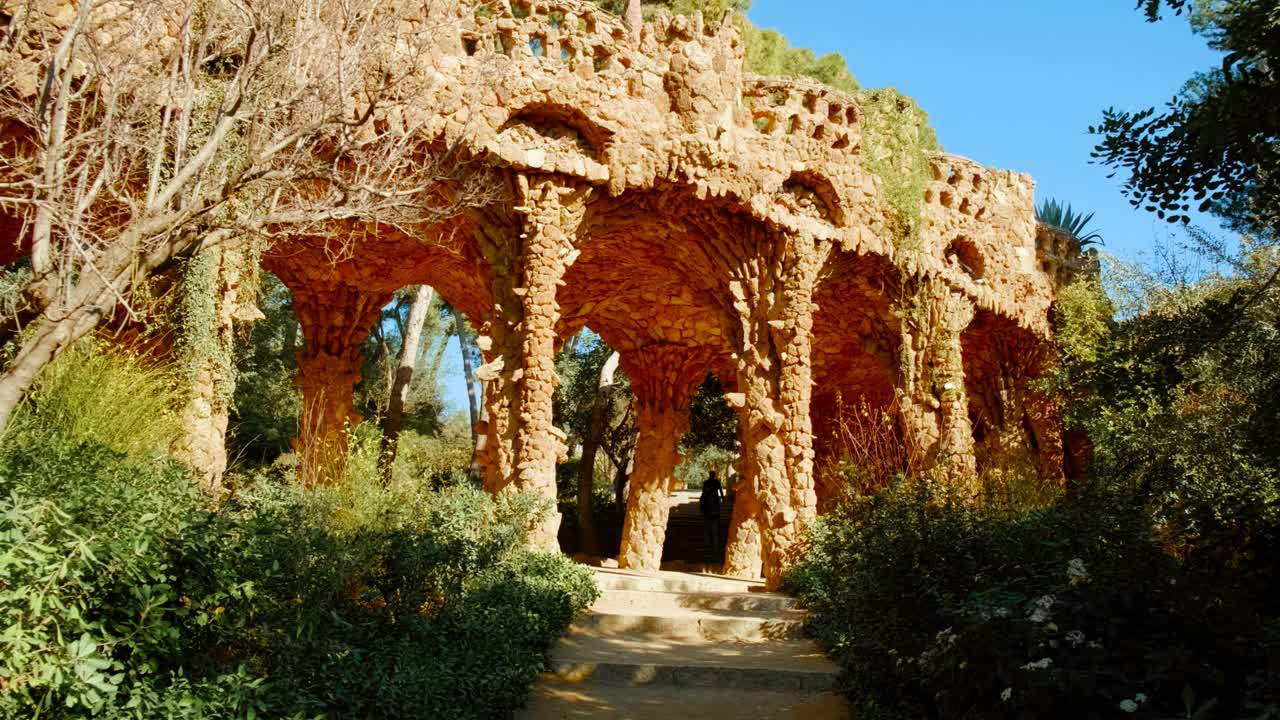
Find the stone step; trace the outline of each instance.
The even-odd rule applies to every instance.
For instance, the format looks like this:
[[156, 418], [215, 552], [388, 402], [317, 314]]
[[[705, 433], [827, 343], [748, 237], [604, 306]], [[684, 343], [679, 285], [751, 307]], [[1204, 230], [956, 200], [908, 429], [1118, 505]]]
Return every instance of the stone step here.
[[708, 593], [738, 593], [763, 591], [763, 582], [758, 580], [749, 580], [717, 575], [664, 571], [648, 572], [610, 568], [593, 568], [596, 584], [602, 591], [615, 590]]
[[790, 597], [772, 593], [685, 592], [645, 591], [608, 589], [603, 591], [599, 601], [605, 606], [621, 609], [645, 610], [651, 608], [730, 611], [754, 613], [782, 613], [798, 609], [796, 601]]
[[613, 637], [579, 629], [566, 636], [552, 655], [551, 674], [561, 681], [613, 685], [664, 685], [674, 687], [708, 687], [803, 691], [823, 691], [835, 688], [839, 668], [825, 656], [817, 645], [808, 640], [781, 640], [763, 644], [732, 642], [685, 642], [677, 644], [657, 639]]
[[591, 630], [615, 636], [658, 638], [673, 640], [718, 640], [756, 642], [802, 638], [804, 614], [800, 611], [785, 611], [778, 613], [757, 613], [729, 611], [659, 608], [636, 609], [611, 607], [598, 601], [589, 613], [575, 620], [575, 628]]
[[733, 720], [848, 720], [850, 713], [846, 701], [835, 692], [776, 691], [736, 688], [667, 687], [647, 685], [637, 687], [596, 684], [582, 685], [549, 679], [537, 683], [525, 708], [515, 715], [520, 720], [670, 720], [674, 718]]

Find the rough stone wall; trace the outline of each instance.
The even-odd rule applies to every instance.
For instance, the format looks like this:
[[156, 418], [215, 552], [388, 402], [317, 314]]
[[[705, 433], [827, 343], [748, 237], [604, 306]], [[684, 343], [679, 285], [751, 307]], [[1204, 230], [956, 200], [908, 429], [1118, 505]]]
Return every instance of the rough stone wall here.
[[[480, 461], [490, 491], [525, 488], [552, 495], [555, 460], [563, 453], [563, 437], [551, 422], [549, 397], [556, 384], [551, 355], [558, 341], [589, 325], [625, 357], [655, 343], [706, 350], [712, 365], [727, 367], [743, 427], [742, 471], [727, 563], [728, 571], [778, 579], [790, 551], [817, 510], [814, 431], [831, 423], [810, 407], [832, 408], [834, 397], [870, 398], [875, 407], [897, 414], [903, 442], [915, 445], [940, 482], [958, 482], [969, 495], [976, 462], [969, 397], [972, 367], [962, 338], [977, 312], [1000, 316], [1038, 343], [1048, 338], [1047, 313], [1058, 277], [1044, 268], [1029, 178], [944, 154], [931, 155], [933, 178], [923, 196], [921, 247], [906, 249], [880, 233], [887, 212], [878, 179], [863, 167], [860, 107], [856, 99], [809, 82], [745, 76], [737, 32], [699, 19], [662, 16], [642, 27], [637, 45], [619, 20], [572, 0], [496, 3], [491, 16], [458, 20], [459, 52], [444, 65], [453, 82], [439, 84], [422, 102], [439, 110], [434, 126], [443, 141], [473, 152], [509, 179], [515, 201], [482, 209], [448, 240], [460, 255], [478, 259], [472, 272], [486, 289], [469, 315], [481, 332], [486, 390]], [[646, 567], [660, 552], [660, 505], [642, 491], [628, 517], [631, 538], [623, 561]], [[637, 460], [634, 487], [649, 488], [665, 473], [679, 421], [669, 412], [648, 418], [650, 444]], [[432, 283], [424, 266], [415, 281]]]

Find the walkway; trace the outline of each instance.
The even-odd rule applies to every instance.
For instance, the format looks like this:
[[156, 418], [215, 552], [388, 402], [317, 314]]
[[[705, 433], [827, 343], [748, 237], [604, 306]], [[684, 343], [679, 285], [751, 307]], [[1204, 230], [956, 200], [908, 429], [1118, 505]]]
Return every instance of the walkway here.
[[649, 573], [593, 568], [602, 595], [588, 614], [580, 618], [552, 655], [552, 671], [537, 681], [527, 708], [515, 716], [521, 720], [560, 720], [581, 719], [640, 720], [714, 718], [718, 720], [787, 718], [821, 720], [849, 717], [845, 702], [833, 689], [838, 669], [813, 642], [801, 637], [802, 613], [787, 596], [760, 592], [760, 584], [713, 575], [669, 572]]

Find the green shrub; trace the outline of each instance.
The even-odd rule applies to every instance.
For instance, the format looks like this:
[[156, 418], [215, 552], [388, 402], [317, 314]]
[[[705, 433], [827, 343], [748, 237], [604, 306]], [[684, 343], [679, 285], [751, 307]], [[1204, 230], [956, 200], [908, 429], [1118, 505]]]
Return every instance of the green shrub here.
[[940, 504], [912, 484], [902, 484], [823, 519], [814, 530], [810, 552], [787, 579], [812, 612], [811, 629], [843, 667], [843, 683], [861, 718], [1100, 718], [1117, 716], [1235, 718], [1277, 700], [1274, 686], [1266, 691], [1265, 624], [1235, 589], [1187, 571], [1155, 544], [1145, 517], [1129, 508], [1080, 503], [992, 518], [974, 509]]
[[1093, 482], [1096, 491], [1113, 494], [1146, 510], [1168, 548], [1206, 572], [1255, 575], [1260, 588], [1271, 585], [1280, 562], [1280, 404], [1280, 289], [1268, 281], [1275, 266], [1276, 252], [1234, 258], [1239, 270], [1234, 277], [1210, 277], [1193, 284], [1161, 286], [1146, 290], [1142, 311], [1108, 328], [1101, 318], [1107, 306], [1092, 283], [1078, 283], [1059, 300], [1058, 335], [1064, 354], [1050, 388], [1065, 393], [1068, 422], [1087, 431], [1095, 447]]
[[[181, 659], [189, 649], [185, 628], [207, 622], [227, 597], [246, 591], [245, 585], [210, 589], [206, 575], [190, 563], [205, 560], [211, 548], [213, 515], [203, 510], [196, 485], [185, 469], [173, 462], [137, 462], [102, 446], [72, 441], [59, 434], [26, 434], [0, 455], [0, 624], [9, 629], [0, 638], [0, 668], [6, 668], [0, 710], [6, 717], [76, 717], [143, 708], [144, 698], [173, 700], [174, 682], [182, 682], [182, 694], [197, 696], [209, 688], [179, 678]], [[223, 694], [217, 704], [232, 711], [252, 702], [252, 683], [247, 679], [231, 695]], [[214, 677], [210, 681], [219, 685], [232, 679]]]
[[428, 482], [437, 487], [457, 484], [467, 473], [471, 462], [473, 447], [468, 420], [465, 414], [455, 414], [444, 425], [439, 433], [425, 434], [412, 430], [406, 430], [399, 435], [394, 475], [396, 482], [405, 483]]
[[0, 714], [6, 717], [170, 717], [493, 718], [516, 707], [544, 664], [545, 652], [596, 593], [588, 572], [563, 558], [528, 550], [526, 529], [545, 504], [523, 495], [495, 499], [466, 486], [433, 493], [423, 486], [383, 489], [377, 481], [312, 492], [263, 478], [239, 480], [239, 492], [216, 511], [206, 509], [195, 480], [179, 465], [168, 462], [139, 462], [99, 446], [29, 429], [0, 450], [0, 610], [6, 631], [0, 638]]
[[166, 454], [182, 434], [180, 414], [185, 398], [174, 374], [164, 365], [114, 349], [106, 349], [90, 341], [67, 350], [42, 371], [28, 395], [18, 422], [38, 425], [62, 434], [71, 439], [89, 442], [137, 457], [160, 457]]

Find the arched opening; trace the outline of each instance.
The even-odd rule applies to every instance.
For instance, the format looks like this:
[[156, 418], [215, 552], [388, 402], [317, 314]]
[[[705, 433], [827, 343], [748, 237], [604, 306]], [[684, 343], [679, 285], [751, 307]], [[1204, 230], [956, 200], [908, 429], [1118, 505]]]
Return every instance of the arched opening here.
[[845, 215], [839, 194], [833, 185], [825, 176], [809, 171], [793, 173], [783, 185], [780, 199], [784, 207], [797, 216], [817, 219], [836, 227], [842, 227], [845, 223]]
[[899, 341], [893, 323], [887, 288], [893, 285], [893, 268], [882, 261], [865, 256], [840, 258], [833, 266], [833, 272], [819, 288], [816, 299], [819, 310], [814, 316], [812, 360], [814, 384], [811, 414], [814, 435], [815, 475], [819, 514], [824, 513], [851, 496], [864, 495], [884, 487], [895, 475], [907, 471], [912, 461], [900, 433], [896, 410], [892, 367], [896, 364]]
[[943, 254], [948, 266], [958, 270], [976, 281], [983, 279], [985, 271], [985, 261], [977, 245], [967, 238], [963, 237], [958, 237], [950, 242]]

